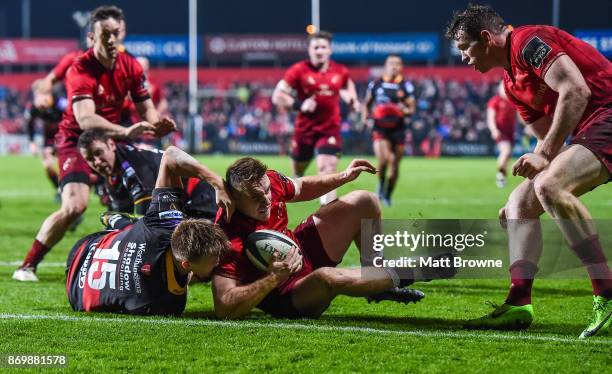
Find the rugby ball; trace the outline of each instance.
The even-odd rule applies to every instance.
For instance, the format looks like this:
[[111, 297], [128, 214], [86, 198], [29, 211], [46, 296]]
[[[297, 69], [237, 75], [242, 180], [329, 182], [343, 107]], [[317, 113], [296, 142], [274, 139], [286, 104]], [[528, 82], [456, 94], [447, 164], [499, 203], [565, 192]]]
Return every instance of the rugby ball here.
[[250, 234], [244, 242], [246, 254], [250, 261], [259, 269], [263, 271], [267, 271], [271, 258], [276, 251], [279, 259], [284, 259], [292, 247], [300, 248], [291, 238], [277, 231], [269, 230], [259, 230]]

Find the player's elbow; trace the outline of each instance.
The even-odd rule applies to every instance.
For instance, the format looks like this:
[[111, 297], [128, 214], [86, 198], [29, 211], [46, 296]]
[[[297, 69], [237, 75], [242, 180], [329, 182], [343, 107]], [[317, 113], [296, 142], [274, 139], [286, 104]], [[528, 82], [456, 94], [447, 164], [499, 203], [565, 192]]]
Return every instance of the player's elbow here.
[[243, 317], [248, 313], [241, 312], [237, 306], [229, 304], [219, 300], [220, 301], [215, 301], [214, 306], [214, 311], [217, 318], [226, 320], [230, 320], [239, 319]]
[[82, 115], [78, 115], [76, 116], [76, 120], [80, 128], [84, 131], [90, 129], [94, 127], [93, 124], [94, 120], [93, 119], [94, 115], [84, 114]]
[[282, 97], [282, 93], [277, 89], [275, 89], [272, 95], [272, 97], [271, 99], [273, 104], [277, 106], [284, 106], [284, 101]]
[[562, 95], [566, 97], [573, 102], [577, 104], [586, 105], [590, 99], [592, 94], [590, 89], [586, 83], [587, 82], [579, 82], [581, 83], [567, 84]]
[[577, 88], [577, 95], [584, 100], [585, 103], [588, 103], [589, 99], [590, 100], [592, 92], [591, 91], [589, 87], [584, 83]]
[[176, 166], [179, 152], [180, 152], [180, 149], [175, 146], [169, 146], [164, 152], [164, 153], [161, 161], [164, 166], [172, 168]]

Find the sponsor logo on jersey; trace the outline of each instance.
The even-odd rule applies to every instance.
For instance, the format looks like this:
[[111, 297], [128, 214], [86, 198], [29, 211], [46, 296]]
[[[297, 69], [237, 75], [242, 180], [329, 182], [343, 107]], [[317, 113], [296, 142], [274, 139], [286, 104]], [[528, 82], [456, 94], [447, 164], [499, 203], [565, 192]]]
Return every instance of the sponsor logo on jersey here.
[[545, 58], [549, 54], [552, 49], [549, 45], [546, 44], [543, 40], [536, 36], [534, 36], [527, 44], [523, 49], [522, 54], [526, 62], [535, 68], [540, 68]]
[[159, 212], [159, 218], [162, 219], [183, 219], [184, 217], [183, 213], [181, 211], [177, 210], [169, 210], [167, 211]]

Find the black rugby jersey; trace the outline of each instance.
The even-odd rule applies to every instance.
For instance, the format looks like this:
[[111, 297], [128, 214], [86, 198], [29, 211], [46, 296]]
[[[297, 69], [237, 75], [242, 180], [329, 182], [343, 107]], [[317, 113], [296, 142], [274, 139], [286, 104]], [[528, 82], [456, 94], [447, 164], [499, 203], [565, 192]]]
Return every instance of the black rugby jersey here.
[[135, 223], [120, 230], [95, 233], [84, 238], [75, 244], [68, 258], [66, 290], [70, 304], [75, 311], [92, 311], [140, 314], [180, 315], [185, 308], [187, 289], [187, 275], [181, 275], [175, 270], [170, 245], [171, 237], [174, 230], [183, 219], [184, 192], [179, 189], [163, 188], [153, 190], [153, 197], [146, 215]]

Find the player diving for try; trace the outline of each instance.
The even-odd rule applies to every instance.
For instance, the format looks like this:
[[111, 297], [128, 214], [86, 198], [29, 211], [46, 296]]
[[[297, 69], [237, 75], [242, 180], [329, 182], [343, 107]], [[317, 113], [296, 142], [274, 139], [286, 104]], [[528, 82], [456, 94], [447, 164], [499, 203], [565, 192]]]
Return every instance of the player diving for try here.
[[[346, 170], [338, 173], [303, 177], [294, 180], [269, 169], [258, 160], [246, 156], [228, 167], [226, 174], [226, 183], [236, 211], [229, 222], [224, 221], [219, 211], [217, 221], [231, 242], [232, 250], [220, 263], [213, 273], [212, 284], [215, 312], [221, 318], [239, 318], [249, 314], [252, 309], [258, 308], [275, 317], [288, 318], [308, 317], [315, 318], [322, 314], [337, 295], [368, 297], [375, 301], [388, 300], [406, 303], [419, 301], [425, 295], [417, 290], [402, 288], [414, 282], [415, 275], [401, 276], [393, 269], [371, 268], [354, 269], [336, 268], [353, 242], [361, 249], [361, 219], [380, 220], [381, 212], [377, 197], [369, 191], [353, 191], [324, 206], [308, 217], [292, 231], [288, 229], [287, 203], [313, 200], [328, 192], [354, 180], [363, 172], [375, 173], [375, 168], [366, 160], [353, 160]], [[274, 230], [289, 236], [300, 248], [292, 248], [283, 260], [277, 258], [271, 262], [267, 271], [262, 271], [253, 265], [247, 256], [243, 243], [251, 233], [262, 229]]]
[[[324, 30], [308, 36], [308, 59], [295, 64], [288, 69], [283, 78], [277, 85], [272, 96], [272, 103], [287, 110], [292, 109], [298, 111], [291, 147], [292, 168], [294, 176], [302, 177], [314, 155], [316, 160], [318, 175], [335, 173], [342, 147], [342, 141], [340, 131], [340, 97], [357, 113], [360, 107], [354, 83], [350, 78], [346, 67], [331, 60], [332, 51], [331, 47], [332, 35]], [[321, 204], [324, 205], [336, 199], [336, 193], [333, 189], [320, 198]]]
[[[456, 43], [463, 60], [483, 73], [495, 67], [504, 67], [504, 87], [508, 97], [515, 105], [524, 122], [528, 124], [538, 139], [534, 152], [521, 156], [513, 166], [513, 174], [526, 178], [511, 194], [506, 204], [500, 211], [500, 220], [507, 225], [509, 242], [511, 287], [504, 304], [498, 307], [490, 314], [466, 323], [471, 328], [515, 329], [526, 328], [532, 323], [534, 313], [531, 303], [531, 290], [542, 250], [542, 235], [539, 217], [545, 212], [554, 218], [571, 249], [584, 265], [590, 278], [593, 291], [593, 309], [591, 321], [579, 336], [585, 338], [605, 333], [609, 328], [612, 318], [612, 272], [609, 267], [591, 215], [578, 197], [609, 181], [612, 176], [612, 64], [592, 46], [562, 30], [554, 27], [541, 25], [518, 27], [512, 30], [505, 26], [503, 19], [489, 6], [471, 5], [466, 10], [455, 12], [447, 30], [447, 36]], [[564, 145], [565, 139], [572, 134], [570, 145]]]

